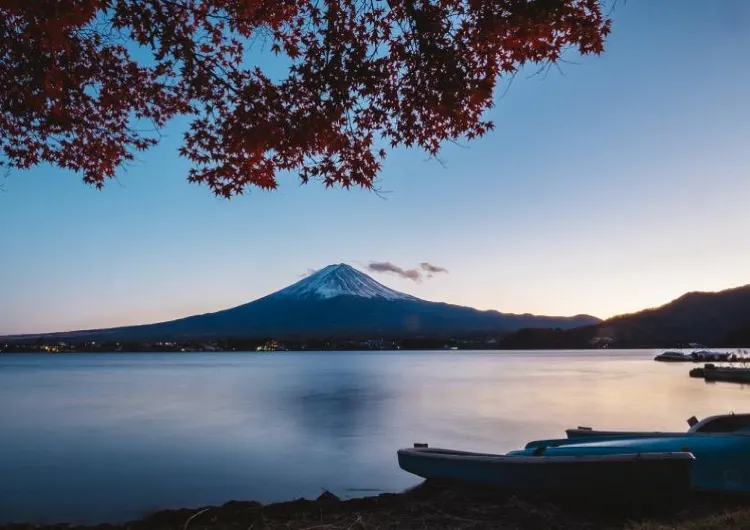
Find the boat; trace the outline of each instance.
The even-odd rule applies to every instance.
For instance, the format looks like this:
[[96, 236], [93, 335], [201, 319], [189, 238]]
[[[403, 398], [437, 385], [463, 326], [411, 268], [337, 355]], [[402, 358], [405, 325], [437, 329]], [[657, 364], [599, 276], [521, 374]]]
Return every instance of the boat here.
[[687, 451], [695, 457], [691, 475], [692, 490], [750, 494], [750, 435], [741, 435], [721, 433], [712, 433], [703, 435], [687, 434], [669, 436], [643, 437], [593, 438], [542, 440], [531, 442], [522, 450], [513, 452], [509, 454], [525, 457], [539, 453], [550, 457], [575, 456], [585, 456], [590, 457], [639, 453], [668, 454], [678, 451]]
[[695, 363], [708, 361], [719, 362], [743, 362], [748, 360], [747, 354], [746, 350], [739, 350], [736, 352], [723, 352], [708, 350], [697, 350], [690, 353], [684, 353], [680, 351], [666, 351], [654, 357], [654, 361], [669, 362], [691, 362]]
[[731, 434], [729, 433], [750, 435], [750, 414], [740, 414], [730, 413], [710, 416], [698, 421], [694, 416], [688, 419], [689, 429], [685, 432], [639, 431], [596, 430], [586, 426], [579, 426], [565, 431], [568, 438], [576, 438], [615, 437], [619, 438], [626, 437], [665, 437], [689, 434], [722, 433]]
[[691, 356], [697, 361], [727, 361], [732, 360], [735, 354], [728, 352], [720, 352], [709, 350], [699, 350], [692, 352]]
[[526, 493], [561, 498], [597, 500], [606, 503], [629, 503], [641, 501], [667, 506], [682, 502], [689, 497], [691, 482], [691, 471], [695, 458], [690, 452], [680, 450], [670, 451], [640, 451], [628, 449], [620, 453], [615, 451], [586, 454], [580, 451], [569, 454], [551, 454], [547, 451], [512, 452], [505, 455], [470, 452], [429, 447], [424, 444], [415, 444], [414, 448], [401, 449], [397, 453], [401, 469], [430, 481], [486, 486], [515, 493]]
[[750, 368], [743, 367], [723, 366], [716, 366], [710, 363], [704, 365], [702, 373], [703, 378], [707, 381], [738, 382], [739, 383], [750, 383]]
[[685, 354], [681, 352], [673, 351], [666, 351], [654, 357], [654, 361], [671, 362], [692, 362], [695, 360], [689, 355]]

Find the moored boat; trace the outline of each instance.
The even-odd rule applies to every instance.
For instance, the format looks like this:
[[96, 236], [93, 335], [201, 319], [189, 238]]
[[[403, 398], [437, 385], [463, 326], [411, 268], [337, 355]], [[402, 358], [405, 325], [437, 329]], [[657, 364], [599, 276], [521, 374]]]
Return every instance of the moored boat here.
[[689, 355], [685, 354], [681, 352], [673, 351], [666, 351], [654, 357], [654, 361], [671, 362], [693, 362], [693, 358]]
[[703, 369], [702, 376], [707, 381], [733, 382], [742, 383], [750, 383], [750, 368], [726, 366], [716, 366], [712, 364], [706, 364]]
[[607, 437], [611, 438], [634, 437], [666, 437], [690, 434], [722, 433], [729, 434], [750, 434], [750, 414], [745, 413], [741, 414], [730, 413], [710, 416], [699, 421], [694, 417], [688, 418], [689, 429], [685, 432], [651, 431], [629, 431], [607, 430], [597, 430], [590, 427], [580, 426], [576, 428], [566, 429], [567, 438], [584, 438]]
[[541, 451], [548, 456], [600, 456], [616, 454], [649, 453], [668, 453], [678, 451], [688, 451], [695, 456], [695, 462], [692, 467], [692, 488], [699, 490], [750, 494], [750, 436], [744, 435], [715, 433], [702, 435], [688, 434], [653, 437], [630, 437], [623, 435], [617, 438], [592, 438], [541, 440], [529, 443], [524, 450], [509, 453], [509, 455], [528, 456]]
[[697, 361], [729, 361], [734, 359], [735, 354], [728, 352], [721, 352], [709, 350], [700, 350], [692, 352], [691, 356]]
[[746, 350], [739, 349], [737, 352], [724, 352], [708, 350], [697, 350], [689, 353], [685, 353], [680, 351], [665, 351], [654, 357], [654, 361], [671, 362], [692, 362], [696, 363], [701, 362], [745, 362], [750, 361]]
[[601, 502], [637, 502], [645, 500], [665, 506], [682, 503], [689, 496], [691, 482], [691, 471], [695, 458], [691, 453], [683, 451], [655, 452], [627, 451], [623, 453], [552, 455], [543, 450], [519, 454], [512, 452], [505, 455], [467, 452], [456, 450], [422, 447], [398, 450], [398, 463], [403, 470], [428, 480], [488, 486], [515, 493], [526, 493], [556, 497], [597, 500]]

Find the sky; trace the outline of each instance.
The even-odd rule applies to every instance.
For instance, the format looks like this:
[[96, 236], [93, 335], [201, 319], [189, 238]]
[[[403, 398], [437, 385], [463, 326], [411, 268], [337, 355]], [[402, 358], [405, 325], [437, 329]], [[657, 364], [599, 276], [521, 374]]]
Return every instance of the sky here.
[[580, 59], [544, 76], [517, 75], [506, 92], [503, 83], [489, 116], [497, 130], [466, 145], [445, 145], [440, 164], [416, 149], [390, 151], [380, 179], [381, 196], [362, 190], [326, 190], [314, 183], [302, 187], [293, 175], [284, 177], [277, 192], [256, 191], [228, 201], [214, 197], [208, 188], [186, 182], [188, 163], [177, 155], [186, 119], [168, 125], [164, 140], [100, 191], [83, 184], [76, 175], [47, 166], [14, 173], [0, 183], [0, 334], [47, 332], [154, 322], [223, 309], [256, 299], [299, 280], [308, 270], [343, 261], [365, 271], [371, 262], [388, 262], [404, 269], [419, 268], [423, 261], [448, 270], [417, 281], [381, 270], [370, 274], [386, 286], [426, 299], [508, 312], [565, 315], [588, 313], [603, 318], [660, 305], [691, 290], [718, 290], [750, 283], [750, 59], [750, 4], [740, 0], [630, 0], [617, 3], [605, 53]]

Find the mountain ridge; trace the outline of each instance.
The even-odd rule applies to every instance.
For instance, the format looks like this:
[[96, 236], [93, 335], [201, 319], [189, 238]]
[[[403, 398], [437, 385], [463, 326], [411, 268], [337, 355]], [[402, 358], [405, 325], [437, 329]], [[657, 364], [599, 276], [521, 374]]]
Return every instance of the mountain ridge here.
[[750, 284], [716, 291], [692, 291], [684, 294], [663, 305], [633, 313], [613, 317], [597, 324], [597, 328], [610, 330], [618, 341], [631, 344], [652, 343], [664, 344], [681, 342], [720, 345], [732, 330], [739, 328], [750, 322]]
[[623, 348], [672, 348], [699, 344], [703, 347], [747, 347], [750, 343], [750, 284], [716, 291], [690, 291], [662, 305], [635, 312], [617, 315], [599, 323], [554, 333], [550, 330], [534, 329], [519, 330], [510, 334], [503, 339], [500, 347], [514, 349], [572, 349], [598, 347]]
[[567, 329], [601, 321], [589, 315], [565, 317], [502, 313], [495, 310], [480, 310], [470, 307], [423, 300], [387, 287], [349, 265], [341, 263], [325, 267], [291, 285], [250, 302], [226, 309], [151, 324], [17, 336], [12, 340], [38, 338], [102, 340], [159, 340], [250, 336], [307, 337], [332, 335], [339, 336], [416, 336], [482, 332], [503, 333], [526, 327], [558, 327]]
[[636, 311], [615, 315], [602, 321], [602, 323], [658, 311], [666, 308], [671, 305], [705, 297], [710, 298], [730, 295], [736, 293], [743, 293], [750, 290], [750, 283], [745, 285], [727, 288], [716, 291], [689, 291], [667, 302], [660, 305], [646, 308]]

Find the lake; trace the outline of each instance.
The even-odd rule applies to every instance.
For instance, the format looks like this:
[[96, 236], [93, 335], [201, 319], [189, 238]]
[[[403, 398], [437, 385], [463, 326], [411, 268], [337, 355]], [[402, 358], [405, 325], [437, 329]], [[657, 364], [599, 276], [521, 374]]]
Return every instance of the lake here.
[[301, 497], [316, 498], [325, 488], [343, 498], [403, 490], [420, 482], [399, 469], [395, 451], [418, 441], [437, 446], [491, 452], [515, 450], [534, 438], [563, 437], [565, 428], [583, 425], [610, 428], [686, 430], [688, 417], [747, 410], [749, 394], [740, 385], [712, 384], [687, 377], [692, 364], [652, 362], [655, 350], [564, 352], [356, 352], [20, 355], [0, 355], [0, 522], [123, 522], [162, 508], [191, 507], [237, 500], [281, 501]]

